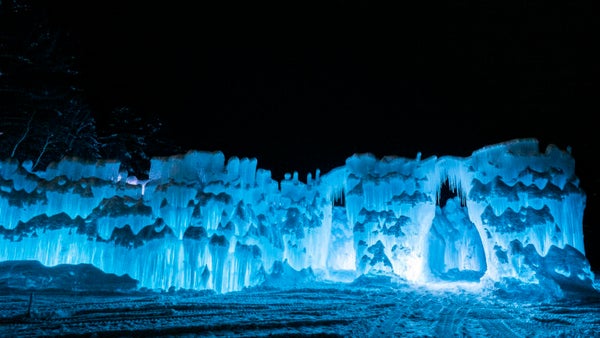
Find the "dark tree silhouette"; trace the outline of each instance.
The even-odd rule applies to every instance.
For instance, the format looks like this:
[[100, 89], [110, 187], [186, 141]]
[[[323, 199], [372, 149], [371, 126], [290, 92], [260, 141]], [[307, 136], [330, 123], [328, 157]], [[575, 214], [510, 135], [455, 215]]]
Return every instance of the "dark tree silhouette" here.
[[82, 157], [86, 159], [99, 159], [99, 145], [97, 141], [94, 118], [90, 109], [86, 104], [77, 83], [77, 66], [73, 46], [74, 41], [68, 32], [50, 24], [44, 7], [32, 2], [16, 1], [4, 1], [0, 7], [0, 102], [0, 132], [0, 157], [16, 159], [20, 161], [32, 161], [33, 170], [44, 169], [49, 163], [61, 160], [64, 157]]
[[105, 127], [105, 133], [98, 136], [101, 143], [100, 150], [102, 158], [119, 159], [121, 162], [121, 169], [125, 171], [130, 175], [134, 175], [140, 178], [147, 178], [150, 165], [150, 160], [162, 147], [163, 143], [161, 133], [162, 123], [158, 117], [141, 116], [131, 108], [124, 106], [113, 110], [110, 115]]
[[147, 114], [140, 114], [127, 106], [117, 107], [101, 118], [104, 123], [98, 125], [94, 110], [86, 101], [85, 89], [78, 68], [83, 56], [78, 35], [74, 31], [73, 25], [65, 24], [63, 16], [58, 19], [49, 10], [50, 6], [42, 2], [22, 0], [0, 1], [0, 159], [12, 158], [20, 162], [31, 161], [31, 170], [43, 170], [51, 163], [70, 156], [92, 161], [101, 158], [120, 160], [122, 164], [122, 170], [141, 178], [147, 176], [151, 156], [170, 155], [180, 150], [177, 146], [170, 146], [166, 138], [161, 137], [162, 122], [156, 117], [152, 118]]

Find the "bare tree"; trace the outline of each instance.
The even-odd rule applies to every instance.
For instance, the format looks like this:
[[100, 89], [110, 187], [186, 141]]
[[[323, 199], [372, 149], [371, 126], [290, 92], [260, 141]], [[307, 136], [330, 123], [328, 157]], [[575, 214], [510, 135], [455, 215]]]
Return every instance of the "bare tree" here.
[[22, 0], [11, 0], [10, 4], [2, 3], [0, 15], [0, 129], [4, 133], [0, 139], [0, 158], [12, 158], [22, 161], [35, 159], [33, 170], [43, 169], [51, 162], [58, 161], [67, 155], [94, 159], [99, 157], [99, 146], [96, 135], [95, 122], [91, 110], [84, 102], [77, 84], [76, 56], [72, 55], [67, 45], [73, 44], [68, 33], [48, 24], [47, 14], [41, 4], [30, 4]]
[[22, 135], [16, 142], [10, 155], [11, 158], [14, 158], [15, 155], [19, 145], [26, 139], [31, 130], [31, 127], [34, 116], [34, 114], [31, 114], [22, 134]]

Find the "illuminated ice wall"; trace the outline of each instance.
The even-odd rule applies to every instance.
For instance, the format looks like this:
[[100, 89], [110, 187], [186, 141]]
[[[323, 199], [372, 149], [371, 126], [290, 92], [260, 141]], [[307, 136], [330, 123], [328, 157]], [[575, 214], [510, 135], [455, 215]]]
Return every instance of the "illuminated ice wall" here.
[[[212, 289], [218, 292], [228, 292], [259, 284], [286, 264], [294, 270], [310, 269], [322, 279], [352, 278], [367, 273], [392, 273], [415, 283], [467, 281], [499, 281], [508, 277], [533, 284], [549, 279], [562, 283], [589, 284], [594, 277], [585, 258], [582, 225], [586, 197], [574, 172], [575, 163], [570, 153], [551, 145], [541, 154], [536, 139], [519, 139], [479, 149], [469, 157], [434, 156], [426, 159], [393, 157], [377, 158], [370, 154], [357, 154], [347, 159], [345, 164], [325, 174], [318, 171], [301, 181], [295, 173], [278, 182], [272, 179], [270, 171], [258, 168], [256, 159], [225, 158], [223, 153], [194, 151], [178, 156], [152, 159], [149, 180], [139, 181], [135, 177], [123, 178], [119, 172], [120, 163], [109, 161], [88, 163], [70, 159], [51, 166], [45, 172], [30, 172], [25, 165], [10, 161], [0, 162], [0, 260], [37, 260], [46, 265], [90, 263], [109, 273], [126, 274], [138, 280], [140, 287], [158, 288]], [[446, 184], [457, 196], [444, 201], [440, 191]]]

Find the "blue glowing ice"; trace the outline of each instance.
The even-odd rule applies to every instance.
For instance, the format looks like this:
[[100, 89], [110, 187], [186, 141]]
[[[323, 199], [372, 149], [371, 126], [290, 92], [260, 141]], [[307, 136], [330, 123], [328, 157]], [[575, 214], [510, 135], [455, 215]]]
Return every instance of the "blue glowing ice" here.
[[[92, 163], [69, 159], [53, 165], [43, 172], [30, 172], [25, 165], [8, 160], [0, 163], [0, 261], [37, 260], [48, 266], [63, 264], [92, 264], [105, 272], [130, 276], [139, 281], [139, 286], [154, 289], [210, 289], [220, 292], [229, 292], [260, 284], [284, 266], [297, 271], [310, 270], [319, 278], [338, 281], [371, 273], [387, 273], [415, 283], [500, 281], [507, 278], [529, 283], [553, 282], [557, 284], [591, 285], [594, 278], [585, 255], [582, 223], [586, 200], [574, 171], [575, 163], [570, 153], [551, 145], [541, 154], [536, 139], [518, 139], [482, 148], [466, 158], [448, 156], [410, 159], [390, 156], [379, 159], [368, 153], [351, 155], [344, 165], [322, 175], [318, 170], [302, 183], [297, 173], [287, 174], [280, 183], [272, 179], [270, 171], [258, 168], [256, 159], [231, 157], [227, 162], [223, 153], [194, 151], [178, 156], [152, 159], [149, 179], [144, 181], [119, 173], [120, 163], [112, 161]], [[440, 190], [445, 182], [457, 193], [442, 206]]]

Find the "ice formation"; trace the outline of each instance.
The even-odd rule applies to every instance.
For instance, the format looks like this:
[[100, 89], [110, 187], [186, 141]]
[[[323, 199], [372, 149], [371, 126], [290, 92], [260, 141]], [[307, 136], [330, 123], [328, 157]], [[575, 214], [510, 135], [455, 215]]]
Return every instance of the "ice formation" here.
[[[126, 274], [139, 281], [139, 286], [154, 289], [210, 289], [220, 292], [229, 292], [260, 284], [270, 275], [285, 268], [300, 271], [307, 268], [323, 279], [353, 278], [370, 273], [389, 273], [415, 283], [470, 281], [498, 281], [508, 278], [528, 283], [553, 280], [563, 284], [590, 285], [594, 278], [585, 255], [582, 223], [586, 197], [574, 172], [575, 163], [570, 153], [550, 144], [542, 154], [537, 139], [517, 139], [476, 150], [469, 157], [433, 156], [425, 159], [388, 156], [380, 159], [368, 153], [352, 155], [344, 165], [322, 175], [318, 170], [301, 182], [297, 173], [287, 174], [281, 182], [273, 180], [270, 171], [258, 168], [256, 159], [231, 157], [227, 160], [222, 152], [191, 151], [182, 155], [152, 159], [149, 179], [144, 181], [121, 175], [117, 161], [86, 162], [70, 159], [52, 165], [42, 172], [31, 172], [27, 166], [8, 160], [0, 163], [0, 261], [37, 260], [48, 267], [63, 264], [91, 264], [108, 273]], [[445, 183], [457, 196], [443, 202], [440, 192]]]

